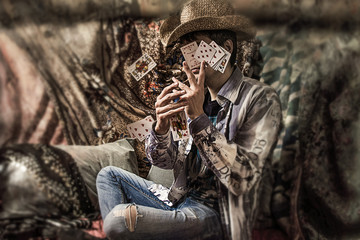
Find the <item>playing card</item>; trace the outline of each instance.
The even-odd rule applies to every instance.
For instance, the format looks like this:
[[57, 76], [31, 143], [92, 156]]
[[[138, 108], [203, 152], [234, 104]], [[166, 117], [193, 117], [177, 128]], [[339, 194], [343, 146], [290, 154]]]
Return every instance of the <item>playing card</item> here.
[[182, 47], [181, 48], [182, 53], [187, 63], [190, 68], [191, 69], [199, 67], [201, 63], [194, 58], [195, 53], [198, 47], [198, 46], [195, 40], [194, 42], [193, 42]]
[[132, 126], [135, 124], [133, 122], [132, 124], [128, 124], [127, 127], [127, 129], [131, 137], [132, 138], [136, 138], [136, 133], [134, 129], [136, 127]]
[[210, 60], [209, 64], [212, 68], [217, 62], [219, 62], [221, 59], [225, 54], [225, 53], [221, 47], [214, 41], [213, 41], [209, 44], [213, 49], [217, 50], [216, 51], [212, 59]]
[[224, 49], [225, 54], [217, 64], [215, 67], [215, 70], [220, 71], [222, 73], [224, 73], [226, 67], [229, 62], [229, 60], [231, 56], [231, 54], [225, 50]]
[[154, 121], [152, 117], [151, 116], [147, 116], [147, 117], [143, 119], [136, 122], [132, 123], [127, 126], [127, 128], [132, 138], [137, 138], [141, 141], [143, 141], [146, 137], [146, 136], [150, 134], [152, 127], [152, 125]]
[[129, 71], [136, 80], [138, 81], [156, 66], [156, 64], [154, 60], [147, 54], [146, 53], [142, 56], [128, 68]]
[[189, 138], [189, 132], [187, 120], [185, 113], [186, 112], [182, 112], [171, 118], [170, 123], [171, 135], [172, 133], [173, 139], [174, 141], [183, 140]]
[[139, 121], [139, 130], [140, 128], [139, 135], [140, 133], [142, 137], [138, 139], [141, 141], [143, 141], [146, 137], [146, 136], [150, 134], [152, 128], [152, 124], [153, 120], [151, 121], [148, 120], [148, 119], [144, 119]]
[[216, 50], [211, 47], [210, 45], [203, 41], [201, 41], [199, 46], [196, 51], [194, 57], [200, 62], [202, 62], [204, 60], [209, 63], [213, 57], [216, 51]]
[[148, 116], [143, 119], [150, 123], [153, 124], [154, 120], [151, 115]]

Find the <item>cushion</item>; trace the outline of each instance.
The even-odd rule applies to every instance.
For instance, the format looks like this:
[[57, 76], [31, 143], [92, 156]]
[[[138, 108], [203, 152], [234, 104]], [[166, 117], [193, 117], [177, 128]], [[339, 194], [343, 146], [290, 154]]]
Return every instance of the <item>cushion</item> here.
[[115, 142], [94, 146], [72, 145], [57, 145], [56, 147], [61, 149], [71, 155], [77, 164], [78, 168], [88, 190], [88, 194], [94, 206], [98, 209], [98, 203], [96, 187], [96, 178], [99, 171], [106, 166], [115, 166], [136, 174], [139, 174], [138, 169], [138, 164], [136, 154], [132, 144], [134, 140], [128, 139], [122, 139]]

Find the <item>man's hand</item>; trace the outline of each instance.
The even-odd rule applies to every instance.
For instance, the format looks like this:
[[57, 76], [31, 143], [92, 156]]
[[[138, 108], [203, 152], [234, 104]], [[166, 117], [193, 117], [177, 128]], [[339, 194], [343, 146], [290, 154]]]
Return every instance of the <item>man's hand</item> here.
[[180, 82], [176, 78], [172, 78], [174, 82], [179, 84], [179, 88], [185, 91], [185, 94], [180, 97], [181, 100], [186, 100], [187, 104], [185, 108], [186, 113], [189, 118], [193, 120], [205, 112], [203, 110], [204, 97], [205, 99], [204, 92], [205, 70], [205, 60], [201, 64], [199, 75], [197, 79], [190, 69], [186, 62], [184, 62], [184, 70], [189, 80], [190, 86], [188, 86]]
[[185, 94], [185, 90], [178, 91], [177, 89], [179, 84], [180, 83], [176, 82], [163, 89], [161, 93], [157, 98], [155, 105], [156, 111], [156, 118], [157, 120], [155, 128], [155, 132], [162, 135], [168, 132], [170, 127], [170, 118], [178, 113], [184, 111], [187, 101], [181, 99], [175, 103], [174, 100]]

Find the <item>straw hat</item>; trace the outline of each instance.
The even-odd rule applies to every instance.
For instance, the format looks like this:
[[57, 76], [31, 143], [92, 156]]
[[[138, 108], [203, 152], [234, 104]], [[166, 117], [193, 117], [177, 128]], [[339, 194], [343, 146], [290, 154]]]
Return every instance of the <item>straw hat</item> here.
[[254, 37], [256, 33], [255, 29], [249, 19], [243, 16], [235, 14], [235, 11], [229, 2], [225, 0], [192, 0], [184, 5], [179, 14], [171, 16], [164, 21], [160, 28], [160, 35], [162, 43], [166, 46], [186, 34], [191, 32], [205, 30], [230, 30], [236, 32], [239, 39], [246, 39]]

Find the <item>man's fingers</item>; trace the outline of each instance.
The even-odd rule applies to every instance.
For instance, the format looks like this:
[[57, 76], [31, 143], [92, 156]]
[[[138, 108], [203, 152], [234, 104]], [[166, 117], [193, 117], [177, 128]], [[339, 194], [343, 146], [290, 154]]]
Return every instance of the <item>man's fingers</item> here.
[[169, 93], [174, 89], [178, 87], [178, 82], [174, 82], [174, 83], [164, 88], [160, 94], [159, 93], [158, 99], [162, 99], [163, 97]]
[[173, 77], [172, 79], [173, 81], [178, 83], [178, 87], [182, 90], [186, 91], [190, 91], [191, 89], [190, 87], [183, 83], [179, 81], [175, 78]]
[[158, 115], [165, 114], [163, 113], [174, 111], [174, 110], [179, 108], [184, 107], [188, 104], [187, 101], [181, 100], [179, 102], [173, 103], [163, 106], [156, 108], [156, 114]]
[[167, 105], [171, 103], [171, 101], [172, 101], [178, 98], [182, 95], [185, 94], [185, 91], [181, 90], [182, 91], [173, 90], [173, 92], [168, 94], [161, 98], [158, 98], [158, 99], [155, 104], [155, 108]]
[[205, 68], [207, 65], [208, 64], [204, 61], [201, 62], [201, 63], [199, 75], [197, 83], [199, 84], [197, 85], [204, 86], [205, 76]]
[[161, 120], [169, 119], [179, 113], [180, 113], [185, 110], [185, 106], [181, 106], [183, 107], [176, 108], [169, 111], [165, 112], [161, 114], [158, 114], [158, 118]]
[[196, 84], [196, 80], [195, 76], [192, 72], [186, 61], [183, 62], [183, 67], [184, 71], [186, 74], [190, 84], [190, 86], [194, 86], [192, 85]]

